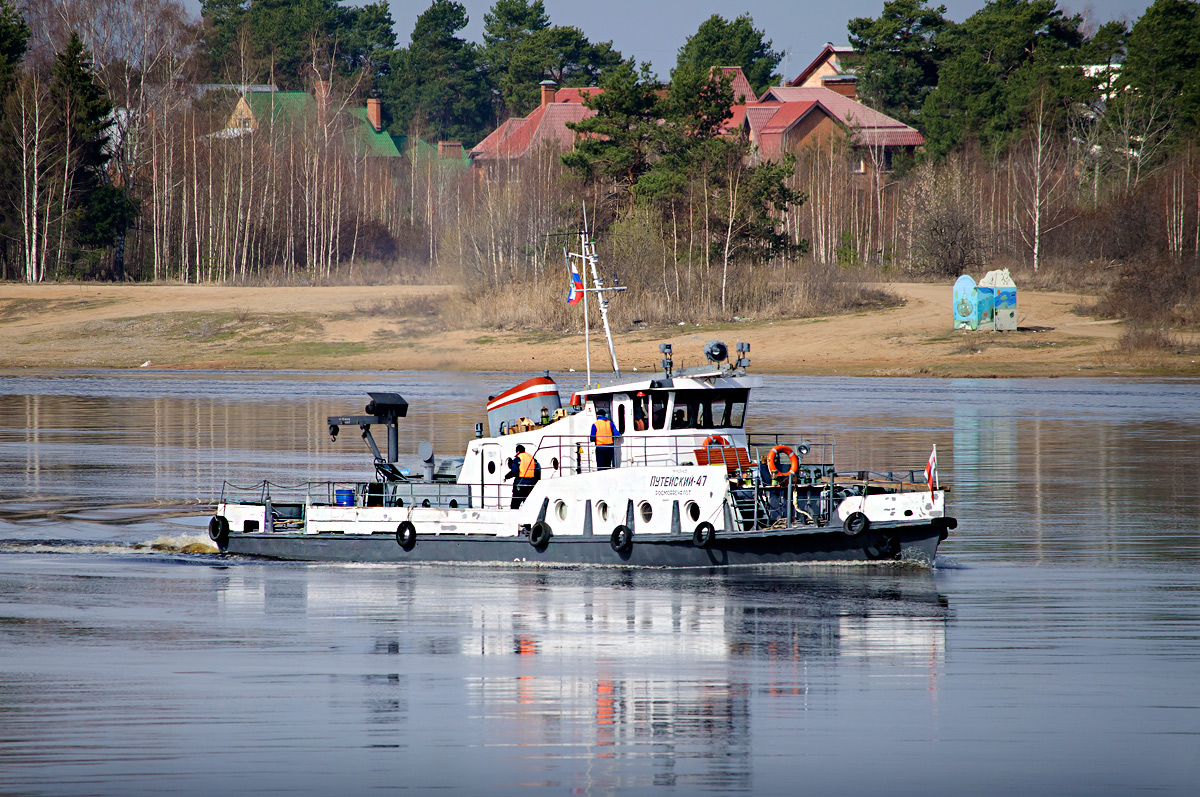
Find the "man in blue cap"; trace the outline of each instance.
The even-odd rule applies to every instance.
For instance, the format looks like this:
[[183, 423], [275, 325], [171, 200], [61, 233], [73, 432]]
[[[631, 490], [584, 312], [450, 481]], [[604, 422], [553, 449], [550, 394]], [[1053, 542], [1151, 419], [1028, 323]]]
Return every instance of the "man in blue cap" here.
[[609, 469], [613, 467], [615, 441], [622, 435], [614, 423], [607, 418], [607, 411], [601, 407], [597, 412], [597, 418], [590, 431], [590, 441], [595, 447], [595, 457], [598, 470]]

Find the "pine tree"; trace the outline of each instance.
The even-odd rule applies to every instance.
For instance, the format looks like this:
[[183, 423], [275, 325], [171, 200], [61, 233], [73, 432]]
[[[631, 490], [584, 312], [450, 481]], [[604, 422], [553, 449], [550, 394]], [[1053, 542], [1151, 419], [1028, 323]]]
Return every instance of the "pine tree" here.
[[[75, 244], [87, 247], [115, 247], [113, 269], [117, 278], [124, 277], [123, 243], [126, 230], [136, 215], [136, 207], [123, 190], [111, 184], [109, 177], [108, 131], [112, 121], [113, 109], [106, 92], [94, 76], [88, 54], [79, 35], [72, 32], [63, 51], [56, 56], [52, 69], [50, 92], [59, 118], [54, 131], [54, 145], [62, 158], [61, 183], [57, 196], [59, 204], [58, 275], [62, 276], [62, 268], [70, 259]], [[86, 269], [75, 276], [97, 276]]]
[[879, 18], [854, 18], [848, 23], [849, 41], [861, 57], [855, 67], [860, 91], [865, 100], [891, 116], [910, 124], [919, 124], [921, 106], [937, 84], [939, 67], [942, 56], [938, 38], [951, 24], [945, 17], [946, 6], [929, 7], [924, 0], [892, 0], [885, 3]]
[[461, 140], [468, 148], [480, 139], [491, 118], [489, 88], [480, 68], [476, 47], [457, 35], [469, 23], [465, 8], [452, 0], [434, 0], [427, 10], [417, 18], [408, 48], [394, 53], [392, 70], [381, 92], [384, 107], [393, 119], [392, 133], [404, 134], [417, 129], [422, 137]]
[[775, 71], [782, 58], [782, 54], [771, 49], [772, 42], [764, 39], [764, 32], [754, 28], [752, 19], [748, 13], [731, 20], [715, 14], [700, 25], [696, 33], [689, 37], [679, 50], [676, 69], [687, 66], [704, 72], [714, 66], [739, 66], [756, 93], [760, 94], [779, 79]]

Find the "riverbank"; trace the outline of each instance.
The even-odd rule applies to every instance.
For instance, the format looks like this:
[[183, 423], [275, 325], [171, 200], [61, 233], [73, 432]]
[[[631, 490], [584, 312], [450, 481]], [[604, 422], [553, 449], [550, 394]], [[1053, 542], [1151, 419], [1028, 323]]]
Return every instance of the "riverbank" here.
[[[457, 328], [454, 317], [459, 292], [451, 286], [241, 287], [154, 285], [61, 284], [33, 285], [0, 283], [0, 368], [90, 368], [243, 369], [526, 371], [584, 369], [583, 336], [538, 330], [506, 331]], [[698, 365], [702, 343], [710, 339], [750, 342], [752, 371], [821, 375], [962, 377], [1130, 375], [1200, 376], [1200, 351], [1195, 333], [1175, 335], [1182, 346], [1128, 351], [1120, 345], [1124, 324], [1081, 317], [1072, 311], [1081, 298], [1072, 294], [1023, 290], [1018, 295], [1018, 332], [960, 332], [950, 328], [951, 284], [891, 283], [885, 287], [904, 300], [900, 306], [830, 317], [645, 328], [619, 334], [615, 341], [622, 370], [654, 370], [659, 360], [658, 343], [674, 342], [677, 366]], [[594, 330], [592, 360], [596, 370], [607, 370], [608, 354]]]

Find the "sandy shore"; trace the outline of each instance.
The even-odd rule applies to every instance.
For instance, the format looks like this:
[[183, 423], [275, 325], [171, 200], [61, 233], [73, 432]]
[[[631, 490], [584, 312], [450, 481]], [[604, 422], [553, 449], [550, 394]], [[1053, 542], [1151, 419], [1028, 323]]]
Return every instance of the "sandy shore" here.
[[[0, 368], [330, 369], [343, 370], [583, 371], [583, 334], [462, 329], [432, 309], [456, 289], [445, 286], [387, 286], [252, 288], [151, 285], [29, 285], [0, 283]], [[677, 366], [699, 364], [702, 344], [709, 339], [750, 342], [753, 371], [822, 375], [980, 377], [997, 376], [1200, 375], [1195, 335], [1181, 335], [1189, 351], [1121, 354], [1117, 346], [1123, 325], [1074, 315], [1078, 295], [1021, 290], [1018, 295], [1018, 332], [960, 332], [950, 329], [951, 284], [896, 283], [886, 286], [905, 300], [902, 306], [832, 317], [642, 329], [620, 334], [615, 342], [622, 369], [654, 370], [659, 359], [658, 343], [674, 342]], [[607, 352], [593, 334], [592, 362], [597, 371], [607, 367]]]

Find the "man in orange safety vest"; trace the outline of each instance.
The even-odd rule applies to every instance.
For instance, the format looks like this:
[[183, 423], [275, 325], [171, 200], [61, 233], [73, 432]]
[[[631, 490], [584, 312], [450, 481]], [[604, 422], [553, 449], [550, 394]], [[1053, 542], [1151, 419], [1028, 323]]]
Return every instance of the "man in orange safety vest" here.
[[509, 472], [504, 476], [505, 480], [513, 477], [514, 483], [510, 508], [518, 509], [529, 494], [540, 477], [540, 465], [533, 456], [526, 453], [524, 445], [518, 444], [516, 448], [516, 455], [511, 459]]
[[603, 409], [598, 409], [596, 422], [592, 426], [590, 432], [590, 441], [595, 445], [595, 457], [598, 470], [609, 469], [613, 467], [615, 441], [620, 437], [621, 433], [614, 423], [606, 417], [608, 413]]

